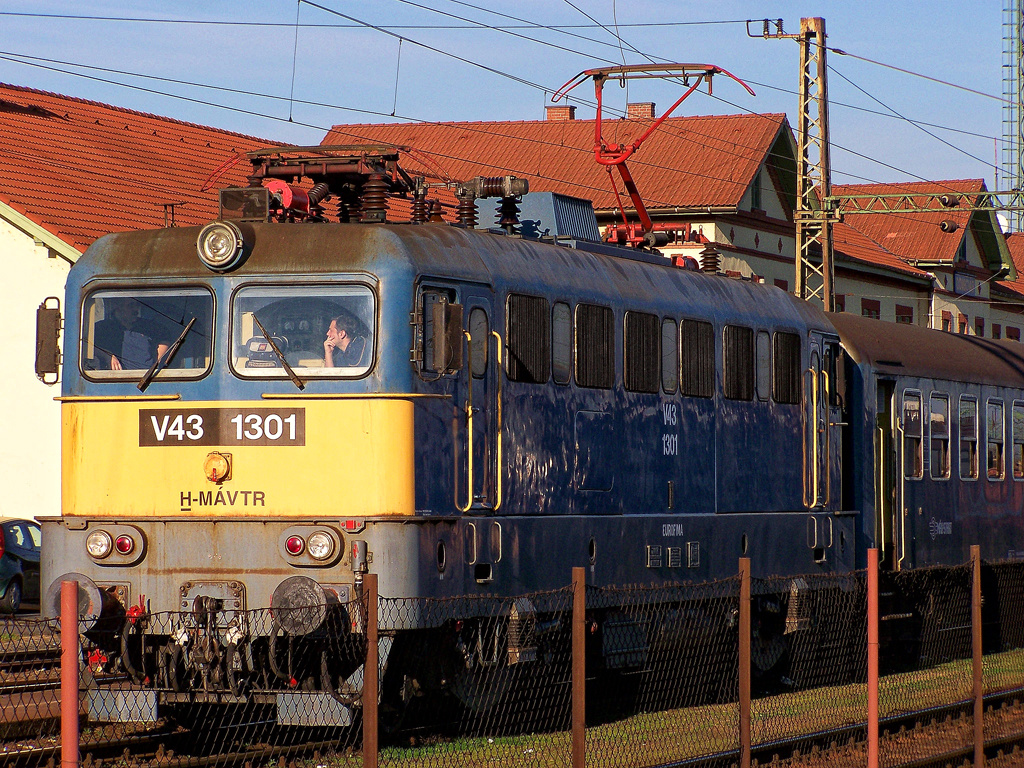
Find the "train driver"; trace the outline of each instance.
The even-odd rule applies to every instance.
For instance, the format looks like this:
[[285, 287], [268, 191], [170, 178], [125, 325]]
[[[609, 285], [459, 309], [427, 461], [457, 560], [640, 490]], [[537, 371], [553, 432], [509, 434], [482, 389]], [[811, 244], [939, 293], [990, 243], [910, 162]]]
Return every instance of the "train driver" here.
[[136, 299], [124, 297], [104, 299], [106, 318], [95, 325], [96, 355], [102, 367], [114, 370], [148, 369], [167, 352], [170, 342], [158, 326], [141, 319], [141, 305]]
[[358, 334], [358, 325], [349, 315], [339, 315], [331, 320], [324, 344], [325, 367], [359, 366], [364, 364], [364, 358], [366, 350], [366, 340], [364, 336]]

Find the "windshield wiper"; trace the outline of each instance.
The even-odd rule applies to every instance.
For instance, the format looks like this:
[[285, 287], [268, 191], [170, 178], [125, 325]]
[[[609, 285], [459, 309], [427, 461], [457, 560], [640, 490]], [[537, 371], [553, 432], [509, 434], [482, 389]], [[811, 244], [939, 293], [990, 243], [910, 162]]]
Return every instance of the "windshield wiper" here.
[[303, 390], [305, 386], [303, 382], [297, 375], [287, 361], [284, 355], [271, 336], [265, 330], [253, 311], [252, 318], [263, 336], [269, 343], [273, 351], [277, 356], [281, 362], [289, 377], [299, 390]]
[[194, 316], [185, 327], [177, 339], [166, 352], [155, 361], [136, 385], [140, 392], [144, 392], [151, 382], [159, 370], [169, 365], [184, 339], [191, 329], [196, 321]]

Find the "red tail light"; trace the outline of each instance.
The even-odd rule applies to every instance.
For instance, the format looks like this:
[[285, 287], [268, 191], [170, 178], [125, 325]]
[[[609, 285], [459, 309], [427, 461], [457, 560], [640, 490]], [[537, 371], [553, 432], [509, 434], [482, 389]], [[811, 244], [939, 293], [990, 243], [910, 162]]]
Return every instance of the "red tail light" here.
[[125, 535], [121, 535], [116, 538], [114, 545], [117, 552], [122, 555], [128, 555], [135, 549], [135, 543], [131, 536]]
[[301, 536], [290, 536], [286, 541], [285, 546], [287, 551], [290, 555], [295, 556], [302, 554], [305, 548], [305, 543]]

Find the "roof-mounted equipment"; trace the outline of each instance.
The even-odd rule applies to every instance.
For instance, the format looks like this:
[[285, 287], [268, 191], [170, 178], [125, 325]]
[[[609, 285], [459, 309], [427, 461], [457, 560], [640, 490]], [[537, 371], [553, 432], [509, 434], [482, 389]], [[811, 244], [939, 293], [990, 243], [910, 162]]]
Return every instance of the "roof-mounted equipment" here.
[[[755, 92], [741, 80], [722, 68], [706, 64], [686, 64], [674, 63], [661, 65], [653, 64], [628, 65], [584, 70], [564, 85], [552, 96], [552, 102], [557, 102], [585, 80], [594, 78], [597, 105], [595, 124], [595, 158], [598, 163], [606, 167], [615, 197], [624, 221], [628, 227], [624, 205], [611, 175], [613, 166], [617, 167], [623, 182], [643, 227], [643, 236], [638, 244], [653, 246], [657, 244], [659, 238], [633, 179], [626, 165], [626, 160], [639, 149], [641, 145], [672, 113], [680, 104], [705, 81], [710, 95], [712, 78], [715, 74], [723, 74], [740, 84], [753, 96]], [[605, 141], [602, 131], [602, 99], [604, 82], [608, 80], [615, 80], [623, 84], [628, 79], [645, 79], [677, 77], [687, 89], [680, 97], [635, 140], [628, 144], [610, 143]]]

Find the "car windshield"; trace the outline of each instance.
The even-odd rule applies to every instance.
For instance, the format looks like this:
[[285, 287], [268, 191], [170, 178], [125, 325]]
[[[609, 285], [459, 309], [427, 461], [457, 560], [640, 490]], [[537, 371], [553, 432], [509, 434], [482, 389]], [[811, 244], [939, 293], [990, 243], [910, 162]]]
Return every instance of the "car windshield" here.
[[234, 299], [232, 333], [232, 363], [237, 374], [248, 377], [281, 378], [287, 376], [278, 353], [282, 354], [298, 377], [356, 377], [364, 375], [372, 367], [375, 338], [375, 305], [373, 292], [365, 285], [345, 284], [328, 286], [274, 287], [246, 287], [239, 290]]
[[[156, 379], [165, 379], [198, 377], [208, 370], [212, 355], [212, 339], [211, 324], [213, 305], [212, 294], [202, 289], [143, 289], [94, 291], [84, 303], [80, 342], [82, 369], [90, 379], [139, 380], [160, 356], [164, 359]], [[171, 359], [165, 357], [193, 317], [195, 321]]]

